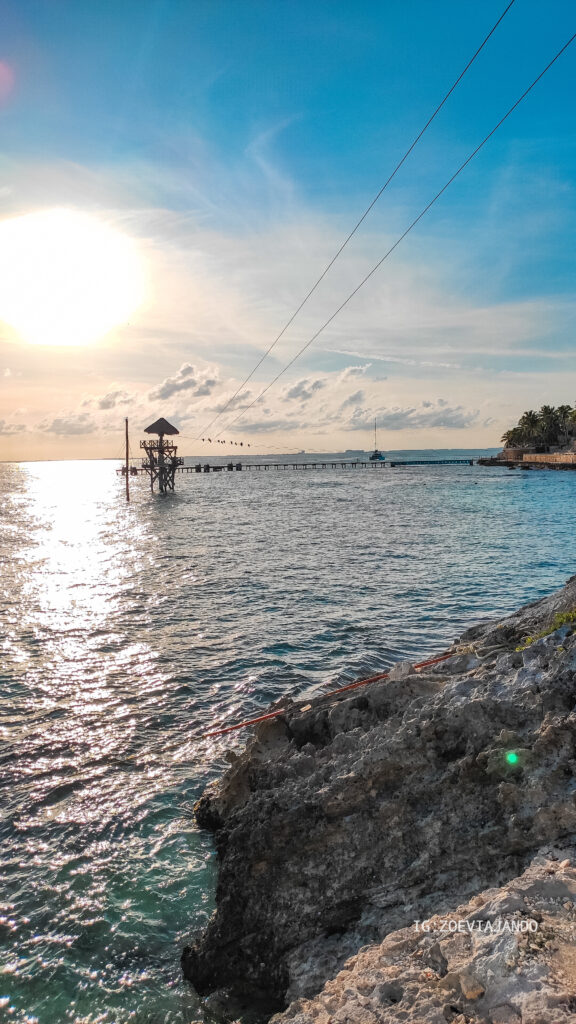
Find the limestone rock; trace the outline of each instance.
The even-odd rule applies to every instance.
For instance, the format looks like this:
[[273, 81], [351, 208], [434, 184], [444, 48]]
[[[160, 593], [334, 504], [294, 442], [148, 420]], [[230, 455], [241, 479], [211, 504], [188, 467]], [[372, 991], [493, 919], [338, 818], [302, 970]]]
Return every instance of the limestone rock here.
[[[560, 949], [576, 953], [574, 920], [557, 900], [550, 907], [550, 891], [571, 890], [576, 884], [576, 871], [560, 867], [558, 862], [541, 857], [522, 875], [497, 892], [491, 890], [432, 921], [433, 933], [425, 935], [414, 927], [390, 934], [382, 943], [367, 948], [348, 960], [340, 973], [327, 982], [314, 999], [296, 1001], [283, 1013], [275, 1016], [271, 1024], [327, 1024], [328, 1020], [342, 1022], [373, 1021], [419, 1024], [446, 1024], [446, 1021], [489, 1024], [558, 1024], [576, 1020], [576, 974], [563, 969], [564, 961], [557, 956]], [[488, 921], [494, 904], [509, 908], [500, 921], [500, 929], [485, 931], [474, 928], [474, 922]], [[437, 961], [447, 964], [445, 975], [430, 963], [428, 945], [432, 939]], [[527, 936], [554, 935], [552, 947], [527, 941]], [[448, 923], [461, 924], [465, 930], [454, 933], [440, 930]], [[538, 932], [521, 931], [522, 926], [538, 919]]]

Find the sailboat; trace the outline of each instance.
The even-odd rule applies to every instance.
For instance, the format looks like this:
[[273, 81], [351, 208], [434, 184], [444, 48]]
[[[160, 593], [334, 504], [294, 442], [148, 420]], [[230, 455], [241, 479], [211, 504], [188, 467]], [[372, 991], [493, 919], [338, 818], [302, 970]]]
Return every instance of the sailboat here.
[[378, 449], [377, 444], [377, 430], [376, 419], [375, 417], [374, 426], [374, 438], [375, 448], [369, 457], [369, 461], [385, 461], [385, 455]]

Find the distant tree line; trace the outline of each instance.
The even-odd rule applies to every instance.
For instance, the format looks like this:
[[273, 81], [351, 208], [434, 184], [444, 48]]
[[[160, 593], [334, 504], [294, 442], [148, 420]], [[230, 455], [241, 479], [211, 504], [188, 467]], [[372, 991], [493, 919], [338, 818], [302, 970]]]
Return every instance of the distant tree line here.
[[555, 407], [544, 404], [539, 411], [529, 410], [523, 413], [519, 420], [517, 425], [504, 433], [501, 440], [506, 447], [535, 447], [542, 446], [563, 447], [568, 445], [572, 436], [576, 431], [576, 409], [566, 405]]

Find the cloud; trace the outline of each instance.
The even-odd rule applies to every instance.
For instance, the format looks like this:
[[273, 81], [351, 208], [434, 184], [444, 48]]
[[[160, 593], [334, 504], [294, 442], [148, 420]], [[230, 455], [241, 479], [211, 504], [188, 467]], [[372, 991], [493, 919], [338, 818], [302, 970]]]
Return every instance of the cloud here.
[[64, 436], [80, 435], [94, 433], [97, 429], [97, 425], [91, 418], [88, 413], [70, 413], [57, 417], [52, 420], [45, 420], [38, 424], [38, 429], [44, 432]]
[[167, 378], [156, 388], [149, 393], [149, 400], [154, 401], [165, 400], [179, 393], [186, 391], [191, 391], [194, 397], [209, 396], [218, 383], [218, 375], [213, 371], [197, 371], [191, 363], [184, 363], [174, 376]]
[[462, 405], [451, 405], [446, 399], [424, 400], [417, 405], [365, 408], [366, 391], [358, 390], [337, 403], [323, 403], [306, 417], [287, 416], [283, 418], [274, 415], [274, 408], [263, 408], [263, 418], [240, 422], [234, 428], [235, 433], [241, 430], [247, 434], [262, 434], [283, 431], [306, 431], [325, 432], [325, 428], [368, 432], [372, 431], [375, 417], [381, 430], [445, 429], [449, 430], [464, 429], [478, 422], [478, 409], [468, 409]]
[[200, 397], [209, 396], [212, 392], [213, 389], [218, 383], [216, 379], [207, 379], [192, 393], [196, 397]]
[[20, 433], [26, 429], [25, 425], [19, 424], [8, 423], [5, 419], [0, 419], [0, 436], [12, 436], [16, 434]]
[[298, 400], [304, 403], [309, 401], [313, 396], [317, 392], [326, 386], [326, 380], [319, 378], [311, 382], [309, 379], [303, 379], [287, 387], [284, 391], [281, 397], [284, 402]]
[[269, 418], [261, 421], [250, 421], [242, 424], [235, 427], [235, 433], [241, 429], [247, 434], [254, 434], [273, 433], [277, 431], [297, 430], [309, 428], [311, 424], [308, 422], [302, 422], [287, 418], [285, 419], [280, 418], [274, 419]]
[[365, 392], [362, 390], [358, 390], [352, 394], [347, 397], [342, 403], [341, 408], [342, 410], [349, 406], [357, 406], [361, 404], [365, 401]]
[[101, 410], [107, 410], [112, 409], [121, 404], [129, 404], [133, 401], [133, 397], [127, 392], [123, 390], [118, 390], [110, 392], [96, 400], [96, 407]]
[[462, 429], [474, 425], [478, 419], [478, 410], [466, 409], [460, 405], [451, 407], [444, 399], [438, 399], [434, 402], [424, 401], [418, 406], [385, 408], [369, 412], [358, 407], [353, 412], [347, 425], [348, 429], [364, 431], [372, 429], [376, 417], [378, 427], [387, 430], [410, 430], [427, 428]]
[[110, 391], [103, 395], [98, 397], [92, 397], [85, 399], [82, 403], [83, 408], [91, 407], [100, 410], [108, 410], [113, 409], [122, 404], [131, 404], [134, 400], [134, 395], [122, 389], [119, 389]]
[[[249, 389], [240, 392], [235, 397], [231, 397], [224, 396], [218, 405], [215, 406], [212, 411], [214, 413], [222, 413], [226, 408], [226, 412], [232, 412], [241, 410], [246, 408], [251, 404], [253, 392]], [[263, 399], [259, 399], [257, 403]]]
[[351, 380], [354, 380], [365, 375], [372, 365], [371, 363], [366, 363], [362, 365], [353, 365], [345, 368], [339, 375], [338, 382], [344, 384]]

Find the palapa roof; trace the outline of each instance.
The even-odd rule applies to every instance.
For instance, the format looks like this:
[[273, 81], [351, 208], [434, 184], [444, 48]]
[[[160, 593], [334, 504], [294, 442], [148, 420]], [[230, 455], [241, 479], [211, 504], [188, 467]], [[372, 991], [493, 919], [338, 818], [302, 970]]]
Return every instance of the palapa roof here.
[[165, 418], [161, 417], [148, 427], [144, 428], [144, 432], [151, 434], [164, 435], [179, 435], [179, 430], [169, 423]]

